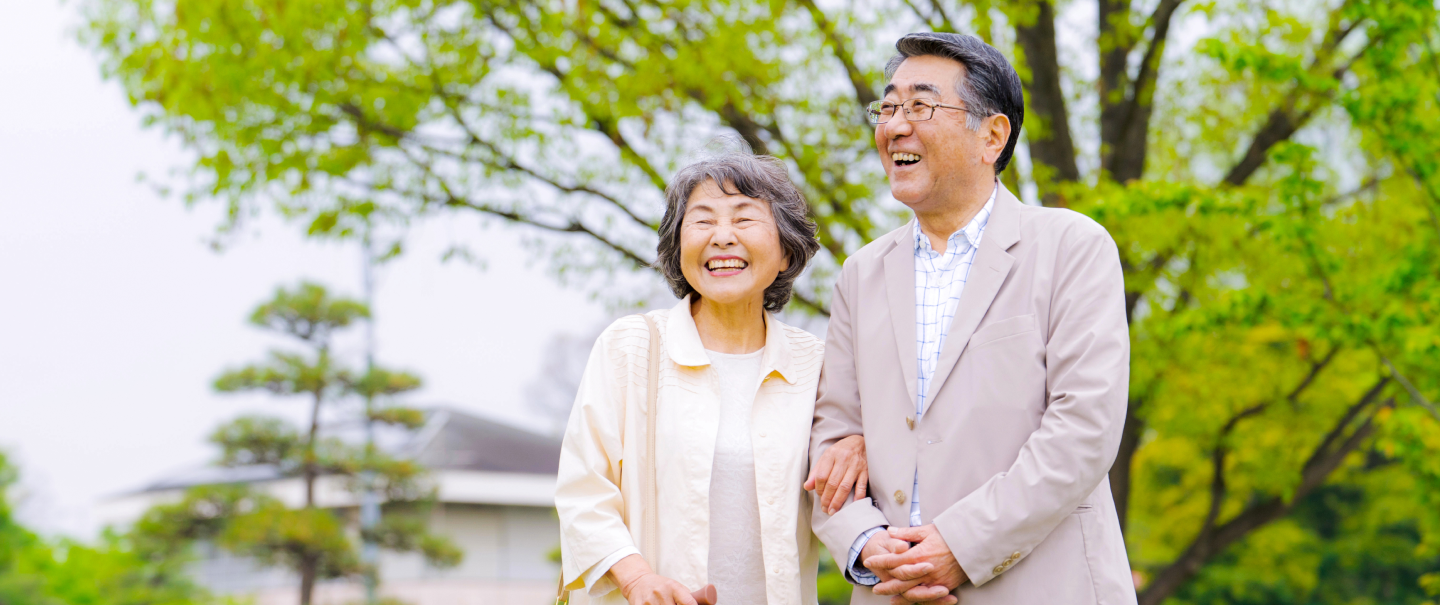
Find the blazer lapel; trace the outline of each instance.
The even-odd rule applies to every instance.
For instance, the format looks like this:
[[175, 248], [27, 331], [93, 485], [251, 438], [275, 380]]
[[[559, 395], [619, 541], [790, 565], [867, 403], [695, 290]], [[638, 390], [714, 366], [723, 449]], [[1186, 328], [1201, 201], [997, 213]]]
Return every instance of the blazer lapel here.
[[946, 336], [946, 340], [929, 385], [926, 401], [933, 403], [936, 395], [957, 363], [970, 338], [989, 309], [1014, 262], [1014, 258], [1006, 251], [1019, 240], [1019, 201], [1000, 184], [989, 222], [985, 229], [957, 309]]
[[[885, 281], [890, 313], [900, 366], [909, 398], [909, 404], [914, 407], [917, 396], [917, 345], [916, 341], [914, 252], [911, 238], [902, 235], [897, 237], [896, 244], [885, 257], [884, 264]], [[903, 230], [901, 234], [913, 234], [913, 218], [909, 229]]]

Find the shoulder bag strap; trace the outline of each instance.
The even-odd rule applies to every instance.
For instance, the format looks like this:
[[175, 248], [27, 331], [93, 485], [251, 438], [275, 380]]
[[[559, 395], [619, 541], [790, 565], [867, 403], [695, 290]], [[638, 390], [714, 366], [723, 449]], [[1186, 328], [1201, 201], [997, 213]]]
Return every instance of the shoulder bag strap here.
[[658, 573], [659, 567], [658, 491], [657, 476], [658, 461], [656, 451], [656, 425], [660, 367], [661, 347], [659, 331], [655, 321], [648, 315], [644, 315], [649, 328], [648, 380], [646, 414], [646, 455], [644, 465], [646, 477], [645, 484], [642, 488], [642, 500], [643, 528], [642, 539], [644, 544], [643, 555]]

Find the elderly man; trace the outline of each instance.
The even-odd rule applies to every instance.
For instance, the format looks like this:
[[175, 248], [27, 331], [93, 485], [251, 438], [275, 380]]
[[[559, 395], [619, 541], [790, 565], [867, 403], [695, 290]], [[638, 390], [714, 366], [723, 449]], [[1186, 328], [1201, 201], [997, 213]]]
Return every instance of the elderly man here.
[[[946, 605], [1135, 603], [1135, 593], [1107, 474], [1115, 457], [1126, 412], [1129, 347], [1117, 246], [1100, 225], [1073, 211], [1026, 206], [997, 181], [1014, 152], [1023, 116], [1023, 92], [1014, 69], [996, 49], [971, 36], [927, 33], [902, 37], [888, 66], [884, 99], [867, 108], [893, 196], [914, 211], [914, 220], [869, 244], [846, 261], [835, 288], [820, 390], [812, 431], [812, 460], [845, 435], [865, 435], [872, 497], [850, 502], [829, 516], [826, 496], [816, 497], [813, 526], [856, 586], [852, 604], [920, 602]], [[838, 474], [816, 493], [849, 492]]]

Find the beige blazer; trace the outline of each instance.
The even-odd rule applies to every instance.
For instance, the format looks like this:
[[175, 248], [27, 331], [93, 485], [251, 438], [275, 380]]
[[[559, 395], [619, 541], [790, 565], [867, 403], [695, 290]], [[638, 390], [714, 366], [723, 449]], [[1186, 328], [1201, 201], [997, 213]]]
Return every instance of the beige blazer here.
[[[592, 351], [565, 431], [557, 479], [556, 504], [561, 530], [562, 574], [568, 589], [596, 596], [591, 602], [621, 604], [626, 602], [607, 575], [594, 586], [584, 586], [585, 573], [617, 550], [642, 545], [641, 476], [644, 466], [649, 328], [640, 316], [620, 318], [602, 333]], [[815, 605], [819, 544], [810, 530], [810, 495], [802, 488], [808, 469], [808, 446], [824, 343], [805, 331], [781, 323], [768, 316], [762, 375], [754, 403], [751, 426], [761, 530], [767, 602], [774, 605]], [[710, 366], [686, 299], [670, 310], [651, 311], [661, 333], [662, 355], [657, 406], [658, 560], [647, 553], [647, 561], [660, 573], [694, 590], [707, 584], [710, 525], [709, 489], [720, 411], [717, 373]]]
[[[1001, 186], [931, 382], [930, 402], [921, 422], [914, 422], [917, 381], [913, 223], [865, 245], [845, 262], [834, 291], [821, 387], [812, 432], [812, 460], [837, 439], [857, 433], [866, 436], [872, 498], [850, 503], [831, 518], [814, 507], [814, 529], [842, 566], [852, 544], [863, 531], [878, 525], [908, 525], [910, 491], [918, 469], [922, 522], [935, 524], [971, 581], [956, 592], [963, 605], [1134, 604], [1133, 581], [1106, 475], [1117, 453], [1127, 402], [1129, 347], [1121, 269], [1116, 246], [1102, 226], [1073, 211], [1025, 206]], [[852, 604], [889, 603], [864, 586], [856, 586]]]

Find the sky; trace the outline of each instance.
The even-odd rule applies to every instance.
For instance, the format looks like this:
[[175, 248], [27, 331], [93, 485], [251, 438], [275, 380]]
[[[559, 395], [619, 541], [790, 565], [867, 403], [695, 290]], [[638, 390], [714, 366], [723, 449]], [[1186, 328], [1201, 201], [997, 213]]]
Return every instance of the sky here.
[[[158, 131], [144, 129], [117, 85], [102, 80], [95, 60], [73, 40], [74, 5], [42, 0], [0, 2], [0, 449], [20, 468], [19, 511], [23, 521], [46, 534], [92, 538], [98, 529], [97, 504], [172, 471], [206, 462], [214, 455], [204, 438], [217, 424], [244, 412], [298, 415], [300, 403], [259, 396], [215, 394], [209, 384], [221, 370], [260, 358], [268, 348], [285, 344], [246, 325], [249, 310], [280, 286], [311, 278], [352, 296], [361, 292], [361, 253], [356, 245], [307, 241], [298, 226], [264, 216], [221, 253], [206, 244], [222, 214], [219, 202], [187, 208], [177, 199], [166, 199], [135, 177], [142, 172], [160, 178], [186, 163], [186, 153]], [[483, 228], [471, 217], [421, 223], [410, 235], [405, 256], [380, 268], [375, 303], [378, 361], [417, 372], [426, 386], [407, 400], [416, 404], [442, 404], [531, 428], [547, 426], [524, 404], [523, 393], [539, 376], [546, 345], [559, 334], [592, 334], [610, 315], [582, 291], [561, 287], [519, 244], [519, 233], [501, 227]], [[465, 241], [487, 266], [440, 261], [444, 249]], [[342, 346], [357, 355], [360, 346], [353, 339]]]

